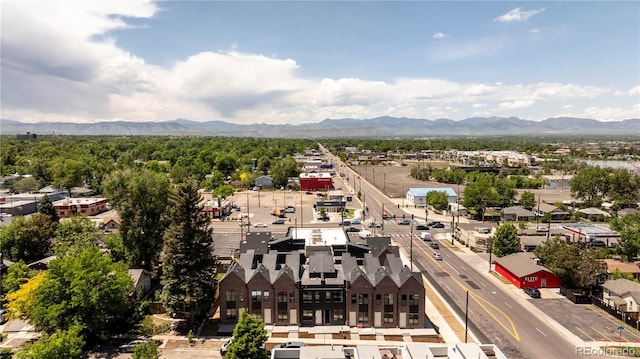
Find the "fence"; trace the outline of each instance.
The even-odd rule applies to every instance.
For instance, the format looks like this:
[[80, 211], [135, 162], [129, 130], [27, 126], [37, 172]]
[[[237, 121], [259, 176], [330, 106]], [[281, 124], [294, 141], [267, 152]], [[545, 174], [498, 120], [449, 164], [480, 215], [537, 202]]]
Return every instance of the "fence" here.
[[629, 315], [629, 313], [622, 312], [616, 309], [609, 306], [602, 300], [598, 298], [592, 296], [592, 304], [597, 306], [604, 310], [617, 319], [621, 319], [621, 323], [623, 321], [628, 325], [637, 330], [640, 330], [640, 322]]

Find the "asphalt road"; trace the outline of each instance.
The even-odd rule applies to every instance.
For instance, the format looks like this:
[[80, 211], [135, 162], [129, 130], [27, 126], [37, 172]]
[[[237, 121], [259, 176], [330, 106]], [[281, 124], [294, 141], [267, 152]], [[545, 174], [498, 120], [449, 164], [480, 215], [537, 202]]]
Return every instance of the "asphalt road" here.
[[[492, 282], [477, 272], [445, 245], [441, 245], [440, 253], [445, 257], [441, 262], [433, 258], [433, 250], [414, 236], [409, 236], [412, 226], [401, 226], [391, 221], [383, 221], [385, 224], [381, 231], [386, 235], [390, 235], [419, 269], [429, 274], [446, 293], [456, 306], [464, 310], [468, 291], [469, 295], [468, 318], [478, 329], [481, 342], [485, 338], [497, 345], [509, 358], [566, 358], [575, 356], [575, 346], [557, 333], [553, 327], [532, 315], [521, 303], [515, 300]], [[378, 189], [346, 167], [340, 166], [341, 170], [348, 173], [347, 177], [356, 178], [357, 184], [365, 199], [368, 210], [367, 217], [382, 219], [383, 212], [400, 219], [404, 212], [393, 203]], [[449, 226], [443, 230], [438, 229], [431, 232], [451, 230]], [[413, 244], [409, 243], [412, 237]]]

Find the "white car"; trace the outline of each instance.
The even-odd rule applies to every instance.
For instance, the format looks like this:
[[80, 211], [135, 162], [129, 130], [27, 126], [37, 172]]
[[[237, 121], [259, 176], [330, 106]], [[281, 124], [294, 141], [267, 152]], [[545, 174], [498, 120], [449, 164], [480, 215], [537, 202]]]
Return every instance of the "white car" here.
[[549, 228], [547, 227], [539, 226], [536, 228], [537, 232], [548, 232], [549, 230]]
[[253, 227], [260, 228], [266, 228], [267, 226], [267, 224], [263, 223], [255, 223]]
[[434, 259], [439, 260], [443, 260], [443, 256], [439, 253], [435, 253], [434, 254], [433, 253]]

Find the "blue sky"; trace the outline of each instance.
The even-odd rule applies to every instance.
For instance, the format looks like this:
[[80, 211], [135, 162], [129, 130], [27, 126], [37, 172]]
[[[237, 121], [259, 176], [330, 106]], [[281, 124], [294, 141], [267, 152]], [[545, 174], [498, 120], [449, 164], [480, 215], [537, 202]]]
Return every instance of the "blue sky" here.
[[536, 121], [565, 115], [611, 121], [640, 117], [640, 1], [610, 2], [414, 1], [410, 2], [356, 1], [319, 2], [311, 1], [272, 2], [161, 1], [101, 1], [3, 1], [1, 5], [1, 118], [25, 121], [162, 121], [184, 118], [197, 121], [220, 120], [243, 124], [254, 123], [292, 124], [318, 122], [328, 118], [368, 118], [384, 116], [458, 120], [470, 117], [513, 116]]

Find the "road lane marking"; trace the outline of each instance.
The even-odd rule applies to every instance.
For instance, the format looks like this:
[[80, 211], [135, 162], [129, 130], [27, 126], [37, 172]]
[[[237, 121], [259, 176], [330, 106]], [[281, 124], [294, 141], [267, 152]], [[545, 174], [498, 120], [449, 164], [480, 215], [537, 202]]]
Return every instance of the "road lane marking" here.
[[577, 326], [575, 326], [576, 329], [586, 336], [592, 340], [590, 341], [596, 341], [593, 337], [588, 334], [580, 328]]
[[452, 265], [447, 262], [445, 262], [449, 267], [459, 275], [462, 274], [456, 270]]
[[489, 287], [483, 282], [480, 282], [480, 284], [487, 288]]
[[502, 343], [503, 342], [501, 338], [500, 340], [500, 338], [496, 336], [495, 338], [500, 342]]
[[[506, 313], [489, 301], [483, 298], [474, 292], [473, 292], [455, 277], [451, 275], [450, 277], [460, 288], [469, 293], [470, 297], [474, 299], [479, 306], [492, 318], [496, 321], [497, 324], [516, 340], [520, 341], [519, 334], [512, 319]], [[433, 258], [423, 247], [419, 246], [418, 247], [437, 267], [446, 272], [446, 270], [444, 266]], [[491, 307], [507, 320], [508, 326], [498, 319], [498, 317], [491, 312], [487, 307], [487, 306]], [[447, 263], [450, 267], [452, 266]]]
[[546, 333], [545, 335], [541, 330], [536, 327], [535, 329], [541, 334], [546, 337]]
[[511, 309], [513, 309], [511, 305], [510, 305], [506, 302], [504, 302], [505, 305]]
[[[604, 314], [598, 310], [600, 308], [592, 306], [587, 307], [594, 312], [594, 313], [612, 323], [613, 323], [616, 328], [622, 323], [621, 320], [614, 319], [613, 317]], [[634, 327], [628, 327], [632, 329], [631, 330], [624, 332], [629, 334], [638, 338], [640, 338], [640, 336], [637, 332], [637, 331], [632, 328]]]
[[612, 339], [608, 337], [608, 336], [597, 329], [593, 327], [590, 328], [605, 338], [609, 341], [612, 341]]

